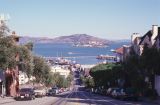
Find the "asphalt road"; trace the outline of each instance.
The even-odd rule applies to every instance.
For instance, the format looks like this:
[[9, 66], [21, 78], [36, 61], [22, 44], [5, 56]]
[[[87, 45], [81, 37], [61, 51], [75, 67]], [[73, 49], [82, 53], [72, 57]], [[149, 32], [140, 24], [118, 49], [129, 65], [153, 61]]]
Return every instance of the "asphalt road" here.
[[35, 100], [27, 101], [11, 101], [3, 103], [0, 104], [1, 105], [156, 105], [154, 104], [153, 104], [142, 102], [123, 101], [113, 99], [109, 97], [103, 96], [98, 95], [89, 93], [90, 92], [81, 91], [80, 92], [79, 87], [75, 87], [72, 91], [63, 93], [55, 96], [56, 97], [50, 97], [36, 98]]
[[125, 101], [121, 101], [119, 100], [113, 99], [109, 97], [99, 95], [90, 93], [91, 92], [82, 91], [83, 87], [79, 85], [79, 73], [77, 72], [75, 72], [74, 75], [75, 76], [73, 88], [72, 90], [55, 96], [54, 97], [50, 97], [36, 98], [35, 100], [27, 101], [16, 101], [12, 99], [9, 101], [0, 102], [0, 105], [157, 105], [155, 104], [148, 103], [142, 102]]

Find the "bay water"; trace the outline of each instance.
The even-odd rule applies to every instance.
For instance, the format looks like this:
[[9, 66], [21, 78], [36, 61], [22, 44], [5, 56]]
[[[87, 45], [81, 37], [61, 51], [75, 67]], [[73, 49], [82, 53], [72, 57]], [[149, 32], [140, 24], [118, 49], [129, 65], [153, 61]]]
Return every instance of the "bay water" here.
[[80, 64], [90, 65], [91, 64], [96, 64], [104, 61], [96, 59], [97, 56], [102, 54], [103, 55], [111, 55], [115, 56], [115, 53], [110, 50], [112, 49], [116, 49], [124, 45], [128, 45], [130, 43], [128, 42], [116, 42], [118, 43], [113, 43], [108, 46], [109, 47], [103, 48], [81, 47], [75, 47], [71, 45], [73, 44], [63, 44], [47, 43], [38, 43], [34, 44], [33, 51], [34, 54], [39, 56], [48, 57], [67, 57], [67, 59], [74, 61], [75, 61]]

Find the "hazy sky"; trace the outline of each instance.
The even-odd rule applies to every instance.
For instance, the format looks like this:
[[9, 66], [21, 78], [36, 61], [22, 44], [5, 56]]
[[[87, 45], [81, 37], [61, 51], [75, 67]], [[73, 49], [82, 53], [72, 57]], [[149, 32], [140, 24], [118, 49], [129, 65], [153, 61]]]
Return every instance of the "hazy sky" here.
[[42, 36], [53, 37], [65, 35], [78, 34], [87, 34], [109, 39], [120, 39], [127, 38], [129, 39], [132, 33], [137, 32], [141, 33], [142, 35], [146, 32], [151, 28], [154, 23], [160, 26], [160, 0], [0, 0], [0, 13], [10, 14], [10, 19], [8, 23], [10, 28], [15, 31], [22, 36]]

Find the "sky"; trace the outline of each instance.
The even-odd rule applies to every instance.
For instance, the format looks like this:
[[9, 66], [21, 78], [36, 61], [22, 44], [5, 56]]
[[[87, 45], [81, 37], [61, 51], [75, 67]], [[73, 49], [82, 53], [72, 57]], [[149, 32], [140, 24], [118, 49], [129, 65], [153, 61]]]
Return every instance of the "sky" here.
[[108, 39], [130, 39], [132, 33], [139, 33], [143, 35], [152, 28], [152, 25], [160, 25], [160, 0], [0, 0], [0, 14], [9, 14], [10, 18], [7, 23], [10, 29], [15, 31], [21, 36], [45, 37], [49, 37], [51, 38], [59, 36], [69, 35], [76, 34], [86, 34], [95, 36]]

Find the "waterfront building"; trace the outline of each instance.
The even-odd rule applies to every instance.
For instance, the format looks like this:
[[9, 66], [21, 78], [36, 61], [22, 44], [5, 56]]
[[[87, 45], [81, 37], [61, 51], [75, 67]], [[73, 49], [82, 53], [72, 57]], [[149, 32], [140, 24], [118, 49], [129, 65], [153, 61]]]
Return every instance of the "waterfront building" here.
[[131, 46], [129, 45], [123, 45], [122, 47], [118, 48], [115, 50], [117, 62], [124, 62], [130, 54]]

